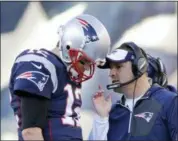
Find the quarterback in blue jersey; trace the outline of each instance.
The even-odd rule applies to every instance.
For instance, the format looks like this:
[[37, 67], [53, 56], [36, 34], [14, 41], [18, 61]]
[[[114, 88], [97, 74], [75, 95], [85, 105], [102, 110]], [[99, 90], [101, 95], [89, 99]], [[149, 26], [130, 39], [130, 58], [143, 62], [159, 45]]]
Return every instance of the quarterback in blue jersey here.
[[13, 66], [11, 72], [9, 87], [11, 94], [11, 107], [13, 108], [14, 114], [17, 119], [18, 125], [18, 134], [19, 140], [52, 140], [56, 141], [63, 140], [82, 140], [82, 130], [80, 126], [80, 111], [82, 103], [81, 98], [81, 83], [93, 77], [95, 69], [95, 61], [98, 59], [103, 59], [109, 51], [110, 47], [110, 37], [104, 25], [96, 18], [90, 15], [83, 14], [72, 19], [64, 25], [59, 27], [59, 41], [56, 47], [51, 51], [44, 49], [35, 50], [28, 49], [19, 54], [16, 58]]
[[[156, 73], [158, 71], [156, 67], [161, 67], [161, 71], [164, 72], [163, 65], [159, 59], [155, 59], [156, 63], [158, 60], [160, 64], [155, 64], [156, 68], [150, 68], [153, 70], [148, 70], [148, 67], [152, 67], [146, 54], [143, 49], [142, 49], [132, 42], [126, 42], [106, 56], [105, 62], [100, 64], [99, 68], [109, 68], [110, 70], [109, 76], [111, 76], [112, 84], [107, 85], [107, 89], [112, 89], [116, 92], [120, 92], [122, 94], [121, 99], [112, 106], [111, 99], [110, 97], [105, 98], [103, 94], [104, 92], [100, 89], [97, 93], [93, 98], [93, 102], [95, 107], [98, 114], [95, 119], [91, 133], [89, 139], [92, 140], [143, 140], [170, 141], [174, 141], [178, 139], [178, 96], [176, 92], [168, 88], [166, 83], [167, 78], [162, 79], [163, 75], [159, 77]], [[152, 77], [154, 83], [150, 83], [149, 77]], [[153, 75], [151, 75], [151, 71], [155, 71]], [[164, 74], [165, 78], [167, 76]]]

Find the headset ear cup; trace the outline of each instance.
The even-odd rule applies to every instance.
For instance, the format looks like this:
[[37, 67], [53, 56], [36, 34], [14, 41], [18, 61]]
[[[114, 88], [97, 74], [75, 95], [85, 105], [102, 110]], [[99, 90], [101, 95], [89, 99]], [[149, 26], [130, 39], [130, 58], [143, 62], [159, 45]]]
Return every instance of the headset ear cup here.
[[131, 50], [134, 54], [135, 58], [132, 61], [132, 71], [135, 77], [139, 77], [144, 73], [147, 71], [148, 64], [146, 52], [145, 54], [144, 50], [139, 47], [133, 42], [128, 42], [123, 44], [119, 47], [122, 49], [126, 49], [127, 51], [127, 49]]
[[162, 75], [159, 79], [159, 83], [162, 87], [166, 87], [168, 82], [167, 77], [166, 75], [162, 73], [161, 75]]
[[146, 59], [147, 58], [142, 58], [144, 57], [140, 58], [139, 59], [137, 63], [137, 69], [140, 74], [142, 74], [146, 72], [147, 71], [148, 63]]

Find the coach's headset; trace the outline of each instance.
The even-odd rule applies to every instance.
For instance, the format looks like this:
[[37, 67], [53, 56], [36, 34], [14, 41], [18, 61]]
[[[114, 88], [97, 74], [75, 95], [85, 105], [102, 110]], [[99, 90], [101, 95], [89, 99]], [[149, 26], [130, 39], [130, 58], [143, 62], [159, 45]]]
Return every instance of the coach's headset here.
[[107, 85], [107, 89], [113, 89], [121, 87], [130, 83], [134, 81], [140, 77], [146, 72], [147, 72], [148, 64], [148, 59], [146, 54], [143, 49], [142, 49], [139, 47], [133, 42], [128, 42], [124, 43], [118, 48], [121, 49], [129, 51], [131, 50], [133, 52], [134, 56], [135, 57], [131, 60], [132, 66], [132, 70], [134, 77], [133, 79], [127, 82], [123, 83], [116, 82], [111, 84]]
[[167, 77], [165, 65], [163, 64], [160, 58], [154, 58], [150, 55], [147, 54], [149, 58], [152, 58], [147, 60], [149, 60], [149, 65], [150, 65], [154, 68], [155, 72], [153, 76], [152, 77], [152, 82], [155, 83], [156, 83], [163, 87], [166, 87], [168, 83], [168, 79]]

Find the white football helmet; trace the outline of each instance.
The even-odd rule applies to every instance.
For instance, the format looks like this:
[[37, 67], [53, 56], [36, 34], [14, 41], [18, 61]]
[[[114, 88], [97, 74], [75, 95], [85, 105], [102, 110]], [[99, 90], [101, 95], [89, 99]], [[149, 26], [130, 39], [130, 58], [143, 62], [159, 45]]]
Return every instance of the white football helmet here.
[[[74, 81], [78, 83], [80, 83], [86, 80], [87, 80], [93, 76], [95, 68], [95, 61], [98, 59], [103, 59], [110, 50], [110, 37], [107, 30], [106, 29], [102, 23], [96, 18], [90, 15], [83, 14], [74, 18], [59, 28], [59, 43], [60, 55], [63, 62], [67, 65], [70, 76], [70, 78]], [[90, 61], [90, 65], [84, 72], [80, 70], [76, 64], [82, 61], [85, 60]]]

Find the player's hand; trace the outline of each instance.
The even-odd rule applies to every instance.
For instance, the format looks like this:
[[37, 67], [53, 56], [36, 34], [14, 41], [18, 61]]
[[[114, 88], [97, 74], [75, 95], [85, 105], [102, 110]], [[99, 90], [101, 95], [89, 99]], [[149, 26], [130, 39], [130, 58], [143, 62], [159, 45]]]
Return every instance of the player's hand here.
[[108, 117], [109, 115], [109, 111], [110, 113], [112, 103], [111, 100], [111, 95], [108, 95], [105, 99], [104, 95], [104, 92], [99, 85], [99, 89], [93, 97], [93, 98], [92, 100], [97, 113], [98, 113], [99, 116], [104, 117]]

